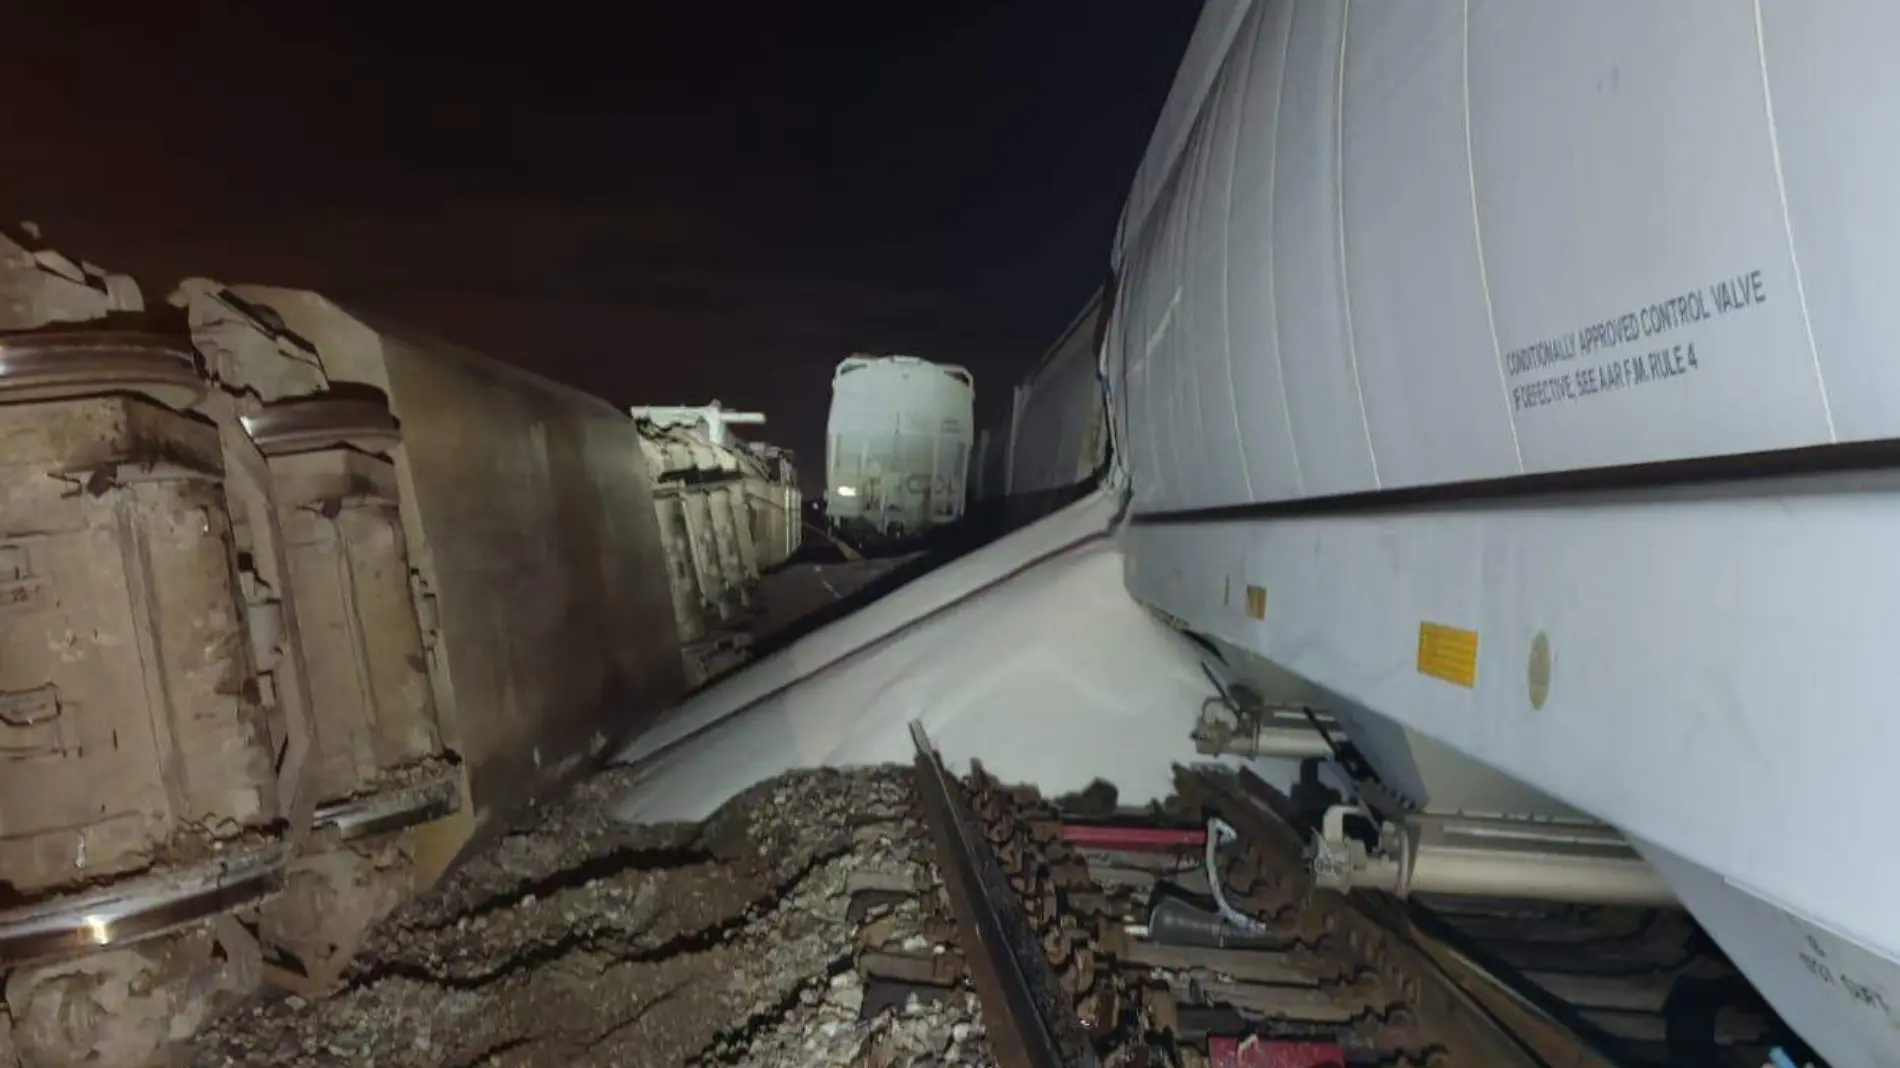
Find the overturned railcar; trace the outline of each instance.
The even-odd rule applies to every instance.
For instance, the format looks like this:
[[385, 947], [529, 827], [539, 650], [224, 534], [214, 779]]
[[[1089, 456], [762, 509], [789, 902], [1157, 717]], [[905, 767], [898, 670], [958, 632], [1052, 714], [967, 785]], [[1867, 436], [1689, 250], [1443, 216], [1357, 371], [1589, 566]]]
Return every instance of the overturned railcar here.
[[688, 684], [694, 687], [745, 660], [752, 640], [746, 626], [755, 588], [764, 574], [788, 561], [802, 542], [802, 497], [788, 450], [738, 438], [729, 425], [763, 423], [763, 414], [727, 412], [716, 403], [705, 407], [641, 407], [631, 411], [640, 431], [642, 453], [652, 483], [656, 518], [666, 559], [682, 658]]
[[1593, 873], [1637, 880], [1633, 857], [1699, 921], [1797, 1031], [1837, 1068], [1891, 1064], [1900, 1042], [1900, 862], [1877, 844], [1900, 789], [1887, 767], [1900, 739], [1885, 699], [1900, 577], [1890, 549], [1900, 528], [1891, 439], [1900, 438], [1900, 309], [1881, 295], [1900, 273], [1900, 221], [1890, 190], [1899, 142], [1878, 101], [1900, 94], [1900, 70], [1878, 58], [1900, 43], [1900, 11], [1885, 3], [1346, 3], [1232, 0], [1208, 4], [1129, 197], [1115, 249], [1116, 291], [1105, 356], [1116, 443], [1134, 514], [1121, 536], [1130, 593], [1209, 645], [1248, 692], [1329, 709], [1360, 770], [1346, 808], [1388, 834], [1371, 844], [1323, 827], [1315, 850], [1334, 884], [1404, 889], [1430, 851], [1420, 820], [1499, 819], [1551, 838], [1540, 855], [1562, 853], [1548, 828], [1591, 817], [1626, 842]]
[[458, 349], [383, 329], [310, 293], [190, 280], [153, 308], [133, 282], [59, 256], [26, 228], [0, 248], [0, 779], [0, 1051], [32, 1068], [80, 1062], [134, 1068], [264, 982], [308, 993], [331, 987], [375, 921], [434, 880], [475, 837], [637, 728], [685, 689], [651, 492], [633, 421], [604, 403]]

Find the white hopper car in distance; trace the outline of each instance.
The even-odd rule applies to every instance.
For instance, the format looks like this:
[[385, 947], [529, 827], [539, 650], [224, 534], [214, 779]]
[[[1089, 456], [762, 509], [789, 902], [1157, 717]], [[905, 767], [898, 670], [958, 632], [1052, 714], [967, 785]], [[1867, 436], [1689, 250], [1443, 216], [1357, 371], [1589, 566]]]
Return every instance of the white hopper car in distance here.
[[974, 431], [974, 382], [966, 369], [907, 356], [876, 357], [859, 354], [840, 362], [834, 373], [827, 429], [827, 512], [829, 525], [844, 538], [865, 542], [898, 541], [956, 521], [965, 512], [967, 476]]

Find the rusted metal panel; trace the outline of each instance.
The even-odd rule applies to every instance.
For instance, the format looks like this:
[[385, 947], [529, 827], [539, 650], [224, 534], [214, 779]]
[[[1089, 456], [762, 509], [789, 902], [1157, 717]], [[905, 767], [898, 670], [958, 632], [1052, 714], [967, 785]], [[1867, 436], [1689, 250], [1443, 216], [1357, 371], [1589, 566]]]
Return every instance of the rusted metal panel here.
[[263, 833], [280, 817], [270, 749], [254, 687], [253, 664], [239, 609], [217, 434], [213, 428], [140, 399], [114, 397], [0, 406], [0, 898], [12, 904], [160, 865], [190, 863], [216, 839]]
[[325, 802], [356, 796], [378, 785], [380, 777], [439, 755], [441, 741], [411, 589], [393, 465], [385, 459], [338, 447], [271, 458], [270, 465], [280, 498], [313, 698], [322, 711], [317, 720], [316, 795]]
[[389, 455], [400, 443], [399, 428], [381, 391], [329, 378], [320, 351], [271, 309], [247, 300], [216, 281], [196, 277], [181, 283], [168, 302], [184, 312], [212, 386], [195, 408], [217, 426], [223, 449], [252, 643], [279, 747], [283, 806], [295, 836], [309, 828], [281, 893], [259, 909], [256, 931], [272, 952], [269, 974], [280, 985], [317, 992], [337, 978], [372, 925], [434, 873], [411, 862], [418, 842], [435, 836], [425, 826], [460, 809], [466, 791], [462, 769], [442, 744], [401, 517], [399, 480]]
[[474, 356], [397, 343], [386, 348], [392, 406], [403, 425], [405, 451], [414, 484], [414, 504], [429, 548], [461, 750], [471, 764], [474, 798], [480, 809], [511, 807], [560, 768], [629, 735], [678, 696], [683, 688], [663, 550], [632, 420], [603, 402]]
[[0, 547], [0, 849], [0, 975], [11, 1033], [0, 1058], [30, 1064], [147, 1064], [159, 1046], [227, 999], [245, 997], [258, 983], [261, 960], [254, 937], [228, 914], [264, 901], [284, 885], [291, 847], [307, 821], [300, 779], [308, 723], [294, 654], [296, 633], [262, 461], [232, 416], [233, 397], [214, 388], [177, 312], [145, 309], [136, 284], [46, 249], [0, 239], [0, 324], [18, 329], [0, 339]]
[[[218, 931], [232, 925], [218, 913], [253, 905], [283, 885], [286, 856], [277, 776], [242, 597], [233, 519], [227, 509], [223, 444], [218, 429], [140, 397], [122, 395], [0, 404], [0, 976], [19, 1054], [26, 1064], [144, 1064], [172, 1031], [161, 1022], [200, 1019], [225, 998], [248, 994], [256, 978]], [[182, 341], [149, 337], [142, 346], [170, 352]]]
[[748, 505], [753, 521], [752, 539], [757, 551], [759, 569], [768, 571], [784, 563], [796, 554], [802, 543], [803, 531], [803, 501], [790, 454], [784, 450], [770, 449], [764, 459], [766, 475], [748, 475], [745, 485]]
[[82, 260], [74, 260], [48, 245], [33, 223], [14, 225], [0, 224], [0, 330], [30, 330], [56, 323], [76, 323], [101, 319], [110, 314], [144, 311], [143, 296], [135, 281], [126, 275], [112, 274]]
[[401, 333], [304, 291], [240, 286], [241, 297], [276, 310], [288, 327], [315, 343], [331, 381], [362, 384], [383, 391], [400, 426], [401, 444], [391, 451], [401, 489], [403, 525], [425, 605], [424, 627], [444, 735], [468, 767], [472, 812], [431, 848], [439, 858], [619, 740], [636, 733], [684, 690], [668, 565], [634, 421], [603, 401], [462, 348]]

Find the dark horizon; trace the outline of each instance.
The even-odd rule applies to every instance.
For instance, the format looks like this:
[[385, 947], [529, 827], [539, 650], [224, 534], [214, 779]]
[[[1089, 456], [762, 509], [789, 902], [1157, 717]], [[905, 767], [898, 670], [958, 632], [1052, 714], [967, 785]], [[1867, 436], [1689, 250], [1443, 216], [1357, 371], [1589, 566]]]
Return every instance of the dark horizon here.
[[541, 4], [530, 15], [458, 9], [456, 23], [368, 7], [218, 12], [204, 4], [120, 12], [35, 8], [22, 15], [21, 47], [0, 78], [16, 107], [4, 132], [19, 161], [0, 181], [12, 218], [37, 221], [54, 248], [137, 278], [154, 303], [183, 275], [306, 288], [625, 404], [722, 404], [768, 413], [756, 436], [798, 450], [802, 470], [820, 462], [830, 369], [851, 350], [908, 354], [967, 366], [977, 378], [979, 413], [998, 411], [1016, 377], [1052, 343], [1104, 277], [1118, 210], [1198, 13], [1198, 3], [1016, 4], [986, 0], [945, 9], [868, 4], [616, 12], [610, 29]]

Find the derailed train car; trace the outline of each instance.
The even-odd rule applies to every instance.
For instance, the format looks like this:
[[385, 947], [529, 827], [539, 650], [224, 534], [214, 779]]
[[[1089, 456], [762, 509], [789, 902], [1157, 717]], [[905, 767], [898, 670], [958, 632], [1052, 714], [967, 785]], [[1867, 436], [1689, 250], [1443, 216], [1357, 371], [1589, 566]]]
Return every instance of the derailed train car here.
[[1116, 247], [1117, 293], [1106, 356], [1119, 458], [1133, 501], [1122, 537], [1130, 593], [1219, 652], [1234, 681], [1333, 711], [1350, 746], [1353, 788], [1311, 845], [1323, 881], [1406, 892], [1432, 877], [1433, 825], [1483, 832], [1442, 853], [1497, 894], [1563, 870], [1583, 812], [1623, 834], [1622, 858], [1570, 870], [1565, 893], [1636, 877], [1632, 849], [1802, 1036], [1836, 1068], [1893, 1064], [1900, 1045], [1900, 863], [1880, 843], [1896, 797], [1885, 650], [1895, 644], [1893, 439], [1900, 437], [1899, 312], [1883, 294], [1900, 269], [1900, 221], [1891, 196], [1896, 140], [1885, 109], [1900, 76], [1881, 56], [1900, 43], [1900, 11], [1885, 3], [1343, 3], [1209, 2], [1129, 197]]
[[745, 659], [751, 643], [745, 625], [753, 589], [765, 573], [789, 560], [802, 542], [802, 496], [788, 450], [737, 438], [730, 425], [764, 423], [763, 414], [728, 412], [715, 402], [705, 407], [646, 407], [632, 409], [653, 488], [657, 523], [666, 555], [681, 653], [689, 686], [696, 686]]
[[1004, 423], [981, 429], [973, 482], [980, 500], [1012, 502], [1006, 507], [1020, 517], [1034, 514], [1046, 502], [1104, 473], [1109, 453], [1106, 395], [1101, 381], [1100, 348], [1106, 311], [1103, 292], [1098, 291], [1025, 377], [1014, 386]]
[[332, 982], [371, 923], [438, 875], [474, 837], [632, 730], [684, 688], [651, 491], [633, 421], [601, 402], [475, 355], [380, 328], [310, 293], [192, 281], [154, 308], [131, 281], [61, 257], [26, 230], [5, 245], [0, 378], [0, 874], [1, 1039], [31, 1068], [75, 1062], [135, 1066], [262, 981], [307, 991]]

